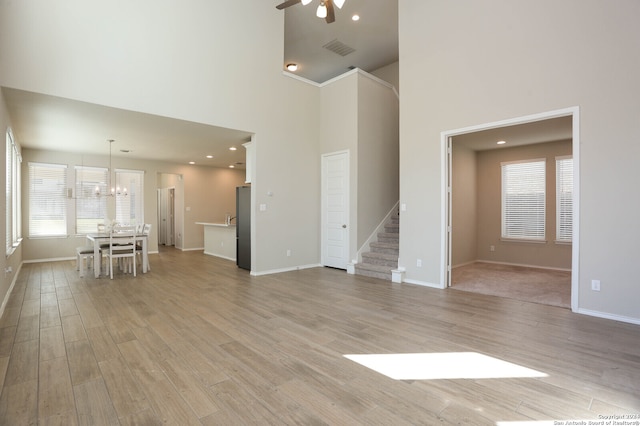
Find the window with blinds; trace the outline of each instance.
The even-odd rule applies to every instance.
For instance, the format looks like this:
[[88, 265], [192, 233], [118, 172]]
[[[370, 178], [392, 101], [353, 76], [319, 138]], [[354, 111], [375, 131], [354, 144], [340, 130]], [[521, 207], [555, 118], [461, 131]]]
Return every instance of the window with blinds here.
[[20, 184], [21, 180], [21, 158], [18, 147], [13, 138], [11, 128], [6, 131], [6, 194], [5, 198], [6, 230], [6, 252], [9, 256], [18, 245], [21, 239], [21, 200], [20, 198], [21, 188]]
[[569, 243], [572, 242], [573, 208], [573, 160], [571, 156], [565, 156], [561, 157], [556, 157], [556, 241]]
[[62, 236], [67, 236], [67, 202], [66, 198], [67, 178], [67, 166], [57, 164], [29, 163], [28, 167], [29, 171], [29, 237]]
[[107, 215], [107, 197], [96, 195], [97, 189], [100, 194], [107, 194], [108, 169], [104, 168], [80, 166], [75, 166], [76, 178], [75, 188], [76, 200], [76, 234], [85, 234], [97, 231], [97, 225], [105, 222]]
[[546, 161], [542, 159], [508, 162], [501, 163], [502, 175], [502, 238], [509, 239], [544, 241], [545, 237], [545, 210], [546, 206], [545, 193], [545, 175]]
[[120, 193], [116, 195], [116, 222], [123, 224], [130, 224], [135, 225], [144, 223], [144, 214], [143, 207], [144, 203], [143, 192], [144, 172], [135, 170], [115, 170], [116, 182], [116, 186], [120, 189]]

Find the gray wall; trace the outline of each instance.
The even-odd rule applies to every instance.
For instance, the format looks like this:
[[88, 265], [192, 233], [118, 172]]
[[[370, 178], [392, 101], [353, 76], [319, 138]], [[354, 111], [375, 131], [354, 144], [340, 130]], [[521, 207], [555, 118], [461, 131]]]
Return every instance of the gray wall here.
[[[579, 106], [580, 194], [580, 221], [579, 258], [577, 300], [579, 312], [640, 322], [640, 311], [635, 301], [640, 300], [640, 289], [635, 266], [638, 262], [640, 233], [637, 223], [640, 197], [630, 197], [628, 187], [622, 182], [639, 182], [640, 130], [638, 118], [640, 111], [640, 57], [638, 53], [640, 2], [633, 0], [603, 2], [599, 0], [534, 1], [514, 3], [510, 0], [490, 0], [479, 3], [468, 2], [461, 8], [457, 3], [406, 1], [399, 4], [401, 111], [400, 183], [401, 201], [408, 206], [401, 218], [400, 241], [401, 260], [409, 280], [438, 285], [444, 281], [442, 270], [442, 215], [443, 209], [442, 184], [443, 158], [441, 132]], [[601, 292], [590, 290], [592, 278], [602, 280]], [[423, 267], [416, 267], [416, 258], [423, 258]]]
[[[571, 245], [555, 243], [556, 219], [555, 156], [571, 155], [571, 141], [556, 142], [537, 144], [519, 147], [481, 151], [477, 153], [477, 188], [478, 192], [477, 207], [478, 222], [477, 235], [477, 259], [512, 264], [536, 266], [571, 270]], [[501, 241], [501, 162], [546, 158], [546, 243], [509, 242]], [[494, 246], [496, 251], [490, 252], [490, 246]]]
[[451, 223], [452, 227], [451, 242], [451, 265], [455, 267], [470, 263], [478, 260], [477, 251], [477, 233], [478, 227], [483, 225], [478, 223], [477, 206], [477, 183], [476, 152], [453, 142], [452, 147], [452, 213]]
[[349, 259], [356, 259], [358, 251], [398, 200], [398, 180], [399, 172], [398, 99], [389, 86], [380, 82], [363, 72], [352, 71], [343, 77], [332, 81], [321, 88], [321, 107], [322, 127], [320, 131], [320, 145], [322, 154], [346, 150], [350, 152], [350, 199], [349, 238], [351, 243], [349, 249]]

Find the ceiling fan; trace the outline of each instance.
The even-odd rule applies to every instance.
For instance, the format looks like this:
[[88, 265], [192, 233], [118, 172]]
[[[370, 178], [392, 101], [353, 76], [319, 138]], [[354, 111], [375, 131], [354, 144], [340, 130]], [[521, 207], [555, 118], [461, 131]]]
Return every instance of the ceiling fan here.
[[[316, 11], [316, 16], [320, 18], [324, 18], [327, 23], [331, 23], [335, 21], [334, 5], [340, 9], [341, 9], [344, 4], [345, 0], [322, 0]], [[294, 5], [301, 3], [305, 5], [309, 4], [312, 0], [288, 0], [276, 6], [277, 9], [281, 10]]]

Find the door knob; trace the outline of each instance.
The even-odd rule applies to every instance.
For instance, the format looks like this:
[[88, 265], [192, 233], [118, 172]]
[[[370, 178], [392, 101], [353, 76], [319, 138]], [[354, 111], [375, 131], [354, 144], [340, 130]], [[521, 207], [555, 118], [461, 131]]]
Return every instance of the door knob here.
[[346, 228], [347, 226], [348, 225], [344, 224], [343, 223], [342, 228]]

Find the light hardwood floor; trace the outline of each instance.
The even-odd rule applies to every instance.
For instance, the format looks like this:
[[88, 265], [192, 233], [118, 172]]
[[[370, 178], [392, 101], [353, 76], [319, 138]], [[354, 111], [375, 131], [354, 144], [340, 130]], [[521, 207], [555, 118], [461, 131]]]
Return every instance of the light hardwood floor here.
[[[253, 278], [230, 262], [198, 253], [169, 250], [150, 256], [152, 271], [135, 277], [118, 275], [116, 279], [79, 278], [72, 261], [24, 265], [0, 323], [0, 425], [57, 424], [134, 425], [347, 424], [411, 425], [420, 424], [492, 424], [522, 420], [595, 419], [599, 415], [640, 413], [640, 326], [574, 314], [566, 309], [451, 290], [438, 290], [348, 275], [342, 271], [318, 268]], [[547, 373], [544, 378], [416, 380], [394, 380], [344, 358], [344, 354], [431, 353], [441, 352], [477, 352]]]

